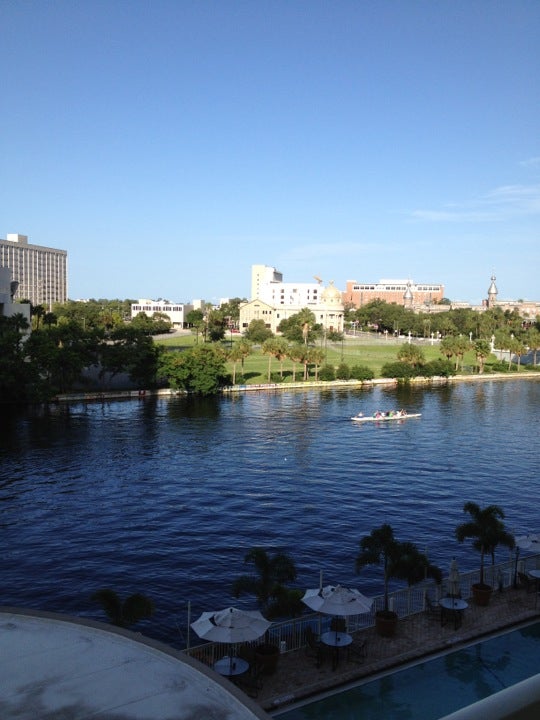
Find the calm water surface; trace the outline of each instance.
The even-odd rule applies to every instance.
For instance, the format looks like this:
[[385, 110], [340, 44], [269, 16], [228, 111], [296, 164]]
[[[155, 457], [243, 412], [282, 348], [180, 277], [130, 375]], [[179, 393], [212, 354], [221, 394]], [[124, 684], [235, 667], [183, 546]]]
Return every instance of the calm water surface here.
[[[463, 570], [477, 568], [479, 558], [468, 546], [454, 541], [454, 527], [463, 520], [463, 502], [498, 503], [506, 510], [508, 527], [520, 534], [540, 529], [538, 514], [540, 483], [538, 440], [540, 436], [540, 381], [490, 381], [430, 389], [383, 389], [250, 393], [237, 397], [195, 401], [180, 399], [150, 399], [52, 408], [49, 413], [2, 418], [0, 442], [0, 503], [2, 604], [39, 608], [103, 619], [88, 597], [99, 587], [112, 587], [122, 595], [140, 591], [154, 599], [157, 615], [138, 629], [181, 648], [185, 640], [187, 600], [192, 602], [192, 615], [234, 604], [254, 607], [250, 596], [237, 601], [230, 595], [233, 578], [245, 572], [244, 552], [256, 545], [288, 551], [297, 562], [299, 587], [317, 586], [321, 569], [326, 581], [354, 585], [367, 594], [381, 593], [380, 571], [372, 567], [355, 576], [354, 565], [359, 539], [384, 521], [392, 524], [399, 539], [416, 541], [445, 570], [454, 554]], [[422, 413], [422, 419], [389, 424], [357, 426], [349, 420], [352, 414], [401, 407]]]

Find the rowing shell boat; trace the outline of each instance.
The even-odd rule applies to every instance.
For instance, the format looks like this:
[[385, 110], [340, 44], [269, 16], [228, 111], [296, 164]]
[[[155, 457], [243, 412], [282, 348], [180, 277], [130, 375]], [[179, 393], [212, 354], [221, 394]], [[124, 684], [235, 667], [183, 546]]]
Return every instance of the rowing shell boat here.
[[417, 418], [421, 417], [421, 413], [407, 413], [403, 414], [395, 413], [391, 415], [380, 415], [368, 416], [358, 415], [350, 418], [353, 421], [359, 423], [376, 422], [374, 423], [383, 422], [399, 421], [413, 418]]

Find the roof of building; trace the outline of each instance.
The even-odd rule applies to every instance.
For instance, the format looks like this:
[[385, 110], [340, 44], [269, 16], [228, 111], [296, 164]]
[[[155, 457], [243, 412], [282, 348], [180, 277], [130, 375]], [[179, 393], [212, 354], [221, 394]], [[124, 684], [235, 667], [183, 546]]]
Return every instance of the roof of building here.
[[0, 708], [2, 720], [33, 720], [46, 717], [61, 717], [65, 720], [79, 720], [90, 717], [112, 720], [185, 720], [195, 718], [226, 718], [230, 720], [254, 720], [268, 717], [261, 709], [229, 682], [179, 651], [131, 632], [100, 623], [41, 612], [0, 607], [0, 634], [2, 642]]

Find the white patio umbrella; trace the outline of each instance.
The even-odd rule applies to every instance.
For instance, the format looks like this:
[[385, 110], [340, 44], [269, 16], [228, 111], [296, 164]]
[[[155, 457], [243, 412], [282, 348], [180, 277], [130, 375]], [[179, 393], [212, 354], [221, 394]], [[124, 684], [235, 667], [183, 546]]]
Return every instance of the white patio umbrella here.
[[[200, 638], [220, 643], [225, 643], [231, 645], [255, 640], [262, 636], [271, 625], [269, 621], [265, 619], [259, 611], [246, 611], [230, 607], [223, 610], [212, 612], [205, 612], [190, 626]], [[232, 665], [232, 653], [229, 649], [229, 657]]]
[[255, 640], [262, 636], [271, 625], [262, 615], [259, 611], [247, 611], [230, 607], [223, 610], [212, 612], [203, 612], [199, 619], [191, 624], [192, 629], [203, 639], [216, 642], [233, 644]]
[[339, 585], [335, 586], [329, 585], [322, 588], [308, 589], [302, 598], [302, 600], [306, 605], [317, 612], [331, 615], [342, 616], [346, 616], [363, 614], [370, 611], [373, 603], [373, 599], [369, 599], [357, 590], [343, 587]]
[[460, 586], [460, 577], [457, 562], [454, 557], [451, 562], [448, 580], [448, 592], [450, 596], [454, 599], [459, 598], [461, 593]]
[[529, 550], [533, 552], [540, 552], [540, 536], [536, 534], [530, 534], [525, 536], [517, 537], [515, 541], [516, 545], [519, 550]]

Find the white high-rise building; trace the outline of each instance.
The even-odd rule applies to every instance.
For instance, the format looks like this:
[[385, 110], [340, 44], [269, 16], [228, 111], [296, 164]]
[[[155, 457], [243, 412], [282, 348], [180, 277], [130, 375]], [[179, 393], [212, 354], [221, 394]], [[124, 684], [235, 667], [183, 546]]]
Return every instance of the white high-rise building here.
[[37, 245], [29, 244], [27, 236], [18, 234], [7, 234], [7, 240], [0, 240], [0, 267], [6, 267], [10, 268], [13, 280], [18, 282], [18, 298], [29, 300], [32, 305], [43, 305], [47, 310], [51, 310], [53, 303], [65, 303], [67, 299], [67, 251]]
[[299, 283], [283, 282], [283, 274], [272, 267], [261, 265], [252, 265], [251, 300], [260, 300], [275, 307], [284, 306], [301, 309], [307, 307], [319, 305], [321, 289], [321, 283]]

